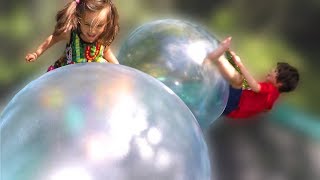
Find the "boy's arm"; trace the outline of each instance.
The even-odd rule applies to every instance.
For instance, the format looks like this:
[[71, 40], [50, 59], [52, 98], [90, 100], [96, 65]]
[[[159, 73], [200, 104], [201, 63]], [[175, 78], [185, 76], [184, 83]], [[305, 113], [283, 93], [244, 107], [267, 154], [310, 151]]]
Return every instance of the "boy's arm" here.
[[103, 54], [104, 59], [105, 59], [109, 62], [115, 64], [119, 64], [118, 60], [117, 59], [111, 50], [109, 46], [107, 46], [104, 51]]
[[51, 35], [48, 37], [46, 39], [36, 50], [35, 52], [27, 54], [25, 58], [27, 62], [31, 62], [34, 61], [42, 54], [53, 45], [62, 40], [65, 40], [69, 38], [68, 34], [70, 34], [69, 32], [65, 32], [57, 36], [55, 35]]
[[242, 75], [243, 75], [252, 91], [256, 92], [260, 92], [261, 87], [259, 83], [258, 84], [254, 77], [250, 74], [246, 67], [245, 67], [241, 61], [240, 57], [235, 54], [234, 52], [230, 51], [230, 52], [232, 56], [232, 58], [235, 63], [239, 68], [240, 70]]

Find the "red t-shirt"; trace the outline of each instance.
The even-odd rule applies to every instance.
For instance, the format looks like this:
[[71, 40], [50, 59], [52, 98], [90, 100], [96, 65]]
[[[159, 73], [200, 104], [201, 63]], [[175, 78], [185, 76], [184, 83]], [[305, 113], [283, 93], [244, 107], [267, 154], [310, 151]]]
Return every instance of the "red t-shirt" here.
[[266, 82], [263, 82], [259, 83], [261, 87], [260, 92], [257, 93], [251, 90], [243, 90], [240, 99], [239, 103], [238, 108], [233, 111], [227, 115], [228, 117], [235, 118], [247, 118], [255, 115], [261, 112], [272, 109], [273, 106], [275, 102], [278, 98], [280, 93], [279, 92], [277, 88], [272, 83]]

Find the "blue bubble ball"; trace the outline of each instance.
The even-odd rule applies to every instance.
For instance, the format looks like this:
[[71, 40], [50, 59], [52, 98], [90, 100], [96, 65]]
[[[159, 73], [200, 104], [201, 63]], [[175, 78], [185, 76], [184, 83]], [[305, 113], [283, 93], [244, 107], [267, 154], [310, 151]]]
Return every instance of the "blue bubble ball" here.
[[99, 180], [113, 179], [118, 180], [148, 180], [152, 179], [163, 180], [210, 180], [211, 176], [208, 150], [201, 130], [195, 118], [188, 108], [175, 93], [153, 77], [135, 69], [121, 65], [94, 63], [85, 63], [65, 66], [49, 72], [30, 83], [15, 95], [0, 115], [1, 151], [1, 178], [5, 180]]
[[214, 65], [209, 63], [203, 63], [207, 54], [217, 48], [219, 41], [212, 35], [199, 25], [185, 21], [173, 19], [165, 19], [163, 20], [158, 20], [147, 23], [139, 27], [131, 33], [121, 46], [118, 57], [120, 63], [140, 70], [154, 77], [159, 80], [175, 92], [181, 98], [194, 114], [202, 129], [205, 130], [221, 115], [226, 105], [229, 93], [228, 84]]

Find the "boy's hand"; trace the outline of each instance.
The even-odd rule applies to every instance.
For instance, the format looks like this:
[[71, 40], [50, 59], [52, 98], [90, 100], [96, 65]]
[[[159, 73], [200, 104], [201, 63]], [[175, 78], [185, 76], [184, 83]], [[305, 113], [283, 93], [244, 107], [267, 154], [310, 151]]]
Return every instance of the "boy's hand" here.
[[38, 56], [37, 53], [30, 53], [26, 55], [25, 60], [28, 62], [32, 62], [36, 60]]
[[217, 59], [225, 53], [229, 48], [231, 44], [231, 41], [232, 37], [229, 37], [227, 38], [221, 42], [217, 48], [213, 51], [210, 53], [209, 53], [207, 57], [212, 61], [216, 60]]

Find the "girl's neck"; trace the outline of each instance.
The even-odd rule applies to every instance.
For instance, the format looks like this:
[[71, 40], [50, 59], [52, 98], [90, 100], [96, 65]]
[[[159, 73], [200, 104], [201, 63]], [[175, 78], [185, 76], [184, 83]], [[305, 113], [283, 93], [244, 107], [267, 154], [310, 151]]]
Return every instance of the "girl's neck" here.
[[94, 44], [98, 41], [96, 40], [92, 42], [85, 41], [83, 37], [83, 33], [79, 30], [77, 30], [77, 34], [81, 41], [86, 44]]

